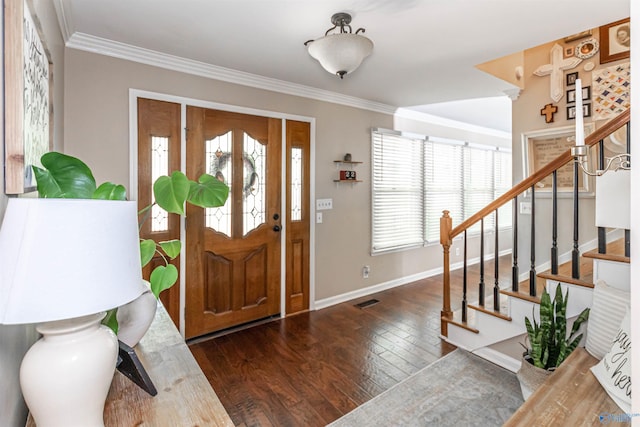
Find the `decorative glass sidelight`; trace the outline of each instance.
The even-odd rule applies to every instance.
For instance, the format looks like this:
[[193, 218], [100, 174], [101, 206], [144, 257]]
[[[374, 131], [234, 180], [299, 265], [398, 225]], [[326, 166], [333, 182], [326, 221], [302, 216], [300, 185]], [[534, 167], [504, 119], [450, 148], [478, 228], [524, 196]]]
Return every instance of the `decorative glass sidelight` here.
[[291, 194], [291, 211], [290, 213], [291, 221], [300, 221], [302, 218], [302, 193], [303, 181], [302, 177], [303, 169], [303, 153], [302, 148], [296, 147], [291, 148], [291, 186], [290, 190]]
[[[155, 182], [160, 176], [168, 175], [169, 171], [169, 137], [151, 136], [151, 182]], [[155, 204], [155, 197], [152, 190], [151, 199], [152, 197], [152, 203], [150, 223], [152, 232], [157, 232], [168, 231], [168, 213]]]
[[227, 132], [227, 133], [205, 141], [205, 155], [206, 173], [212, 175], [230, 187], [229, 196], [224, 206], [217, 208], [209, 208], [205, 209], [205, 222], [206, 226], [226, 235], [231, 237], [232, 205], [233, 196], [232, 191], [233, 163], [232, 160], [233, 144], [232, 131]]
[[246, 133], [243, 134], [243, 140], [243, 236], [247, 234], [258, 227], [265, 222], [266, 212], [266, 146]]

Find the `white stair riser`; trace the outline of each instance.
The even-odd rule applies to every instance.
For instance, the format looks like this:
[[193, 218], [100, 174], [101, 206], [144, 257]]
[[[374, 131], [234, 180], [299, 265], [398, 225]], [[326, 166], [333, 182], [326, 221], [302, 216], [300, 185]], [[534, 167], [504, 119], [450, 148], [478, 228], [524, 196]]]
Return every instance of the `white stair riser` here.
[[[593, 289], [580, 286], [562, 283], [562, 294], [566, 295], [568, 290], [568, 301], [566, 317], [569, 318], [579, 315], [585, 308], [592, 306], [593, 296]], [[553, 280], [547, 280], [547, 288], [553, 300], [558, 282]]]
[[[523, 299], [509, 297], [509, 314], [512, 319], [511, 322], [478, 311], [474, 312], [476, 321], [474, 327], [479, 330], [477, 334], [451, 324], [449, 326], [448, 341], [455, 345], [470, 351], [476, 350], [513, 337], [521, 334], [526, 333], [525, 316], [539, 323], [539, 305]], [[572, 318], [578, 315], [587, 307], [592, 306], [592, 289], [574, 285], [562, 283], [563, 295], [569, 292], [569, 302], [567, 308], [567, 318]], [[547, 284], [547, 288], [552, 296], [555, 295], [555, 290], [558, 282], [549, 280]]]
[[463, 347], [467, 350], [472, 351], [523, 333], [524, 329], [523, 324], [515, 324], [497, 317], [477, 311], [475, 313], [476, 327], [480, 332], [477, 334], [450, 324], [449, 327], [449, 341], [457, 343], [464, 343]]
[[598, 280], [603, 280], [610, 286], [626, 291], [630, 291], [630, 264], [620, 262], [596, 259], [594, 259], [593, 272], [594, 282]]

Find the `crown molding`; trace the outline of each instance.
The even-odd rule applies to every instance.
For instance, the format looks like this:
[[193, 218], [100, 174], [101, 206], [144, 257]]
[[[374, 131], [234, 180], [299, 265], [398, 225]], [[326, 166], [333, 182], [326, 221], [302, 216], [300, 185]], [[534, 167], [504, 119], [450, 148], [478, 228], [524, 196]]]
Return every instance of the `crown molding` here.
[[73, 28], [73, 25], [70, 21], [70, 17], [65, 12], [65, 8], [62, 0], [53, 0], [53, 4], [56, 15], [63, 39], [66, 45], [71, 33], [70, 28]]
[[495, 129], [480, 126], [441, 117], [422, 112], [403, 108], [400, 108], [396, 110], [395, 116], [402, 118], [446, 127], [453, 128], [470, 132], [480, 134], [511, 140], [512, 136], [511, 133]]
[[307, 86], [288, 82], [209, 64], [134, 46], [82, 33], [75, 32], [67, 40], [66, 47], [131, 61], [179, 72], [251, 87], [343, 105], [386, 114], [394, 114], [396, 107]]

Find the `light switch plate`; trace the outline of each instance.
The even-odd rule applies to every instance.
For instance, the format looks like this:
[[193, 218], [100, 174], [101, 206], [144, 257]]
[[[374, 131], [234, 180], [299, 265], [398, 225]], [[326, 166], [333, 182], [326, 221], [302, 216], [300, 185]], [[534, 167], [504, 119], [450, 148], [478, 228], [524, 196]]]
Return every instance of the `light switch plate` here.
[[317, 199], [316, 202], [316, 210], [328, 210], [332, 209], [332, 199], [330, 198], [328, 199]]

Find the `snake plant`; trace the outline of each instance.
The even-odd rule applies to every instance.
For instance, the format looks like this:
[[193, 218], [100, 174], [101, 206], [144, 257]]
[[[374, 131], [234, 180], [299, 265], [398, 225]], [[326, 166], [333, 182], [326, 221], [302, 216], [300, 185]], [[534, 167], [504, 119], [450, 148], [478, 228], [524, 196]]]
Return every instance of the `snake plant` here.
[[[125, 186], [107, 182], [97, 186], [91, 170], [85, 163], [74, 157], [57, 152], [48, 152], [41, 157], [42, 168], [32, 165], [40, 198], [67, 198], [84, 199], [127, 200]], [[156, 204], [167, 212], [181, 215], [185, 215], [185, 202], [204, 208], [219, 207], [225, 204], [229, 191], [228, 186], [211, 175], [204, 174], [196, 181], [190, 180], [181, 171], [174, 171], [171, 175], [159, 177], [154, 183], [153, 190]], [[181, 253], [181, 242], [177, 240], [155, 242], [151, 239], [140, 239], [141, 264], [144, 268], [157, 253], [164, 259], [164, 265], [157, 265], [151, 273], [149, 281], [152, 293], [158, 298], [160, 293], [174, 285], [178, 277], [178, 269], [166, 259], [173, 259]], [[117, 327], [114, 312], [110, 312], [107, 318], [107, 324], [117, 333]], [[138, 212], [143, 222], [149, 215], [152, 205], [149, 205]]]
[[576, 335], [582, 323], [588, 319], [589, 313], [589, 308], [584, 309], [573, 322], [571, 332], [567, 335], [567, 326], [566, 311], [568, 300], [568, 290], [563, 298], [561, 285], [558, 284], [553, 302], [545, 287], [541, 297], [540, 308], [540, 324], [533, 318], [533, 325], [527, 316], [525, 321], [530, 347], [526, 351], [535, 367], [551, 370], [559, 366], [579, 344], [583, 334]]

